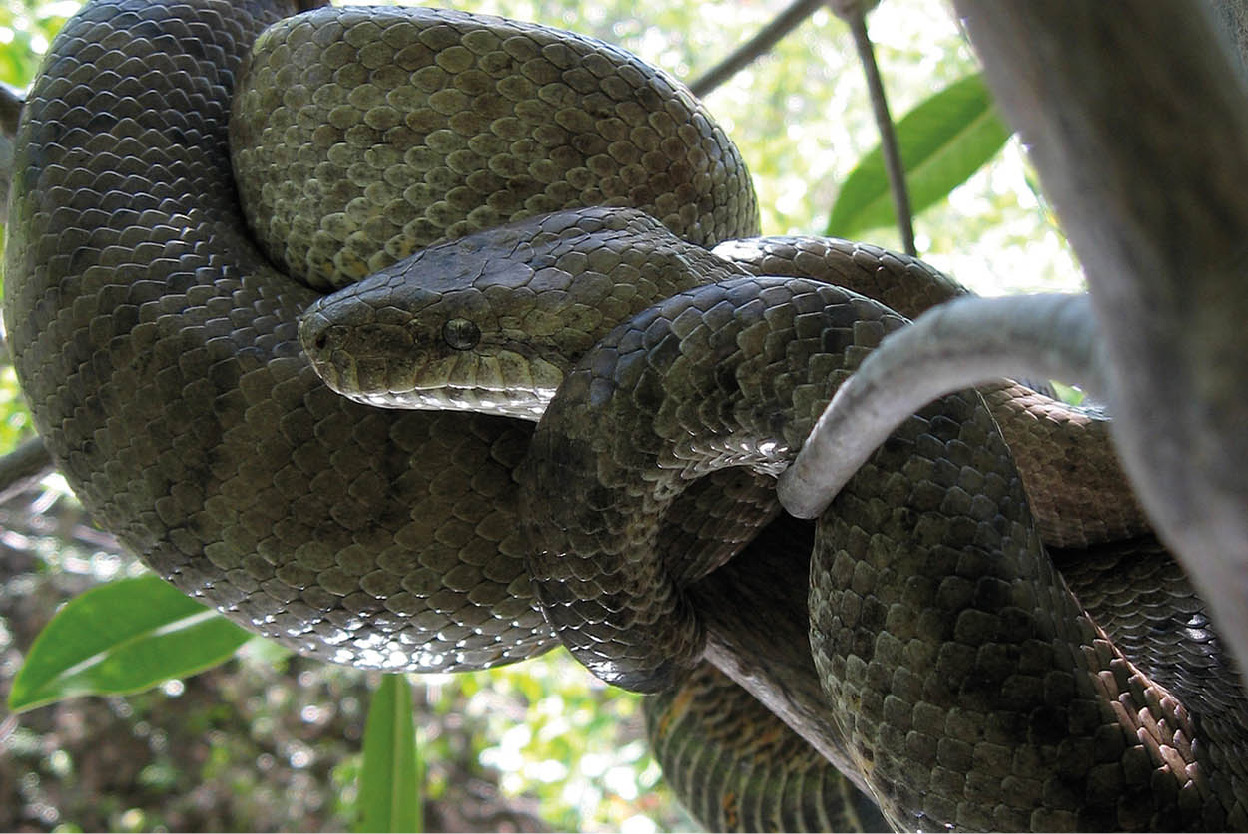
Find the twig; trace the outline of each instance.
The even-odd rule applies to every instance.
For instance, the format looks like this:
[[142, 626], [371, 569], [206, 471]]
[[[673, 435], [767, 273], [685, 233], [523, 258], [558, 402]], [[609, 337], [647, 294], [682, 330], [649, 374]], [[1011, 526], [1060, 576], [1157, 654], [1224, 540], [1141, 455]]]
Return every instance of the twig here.
[[697, 79], [688, 86], [695, 96], [703, 97], [771, 48], [824, 4], [824, 0], [798, 0], [784, 10], [771, 22], [717, 65]]
[[16, 449], [0, 458], [0, 504], [9, 500], [52, 471], [54, 467], [51, 457], [41, 439], [36, 437], [21, 443]]
[[12, 183], [16, 135], [21, 113], [25, 102], [23, 94], [0, 82], [0, 223], [8, 223], [8, 194]]
[[10, 713], [0, 723], [0, 743], [3, 743], [18, 727], [19, 720], [16, 714]]
[[0, 84], [0, 133], [11, 140], [15, 139], [19, 120], [25, 101], [24, 94], [4, 84]]
[[909, 197], [894, 123], [890, 114], [884, 87], [866, 25], [866, 10], [861, 3], [833, 4], [834, 10], [849, 24], [857, 52], [865, 74], [874, 115], [881, 138], [881, 147], [892, 194], [902, 246], [906, 254], [913, 256], [917, 254], [915, 244]]

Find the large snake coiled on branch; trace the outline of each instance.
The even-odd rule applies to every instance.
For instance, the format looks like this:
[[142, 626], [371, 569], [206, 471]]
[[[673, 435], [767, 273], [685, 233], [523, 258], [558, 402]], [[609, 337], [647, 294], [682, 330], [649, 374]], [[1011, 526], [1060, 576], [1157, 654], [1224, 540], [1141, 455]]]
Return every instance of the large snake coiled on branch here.
[[[445, 12], [323, 11], [319, 28], [302, 17], [269, 32], [237, 91], [246, 54], [264, 27], [295, 11], [293, 2], [99, 0], [67, 23], [30, 95], [18, 140], [6, 259], [5, 319], [17, 369], [40, 434], [88, 510], [164, 577], [251, 628], [315, 657], [366, 667], [419, 670], [476, 668], [522, 659], [556, 645], [554, 629], [604, 676], [644, 689], [684, 680], [657, 712], [656, 725], [706, 724], [681, 693], [723, 685], [707, 667], [682, 678], [703, 651], [695, 638], [682, 650], [651, 642], [668, 627], [648, 601], [665, 598], [690, 632], [731, 643], [731, 596], [801, 586], [787, 608], [804, 609], [805, 555], [795, 558], [786, 538], [810, 539], [782, 518], [738, 558], [699, 581], [712, 568], [744, 544], [777, 513], [765, 487], [861, 354], [904, 319], [888, 308], [824, 283], [754, 276], [700, 247], [756, 233], [754, 197], [738, 153], [701, 107], [675, 82], [608, 46], [538, 27]], [[816, 660], [830, 696], [827, 752], [897, 827], [1245, 827], [1241, 696], [1217, 661], [1216, 639], [1197, 634], [1194, 667], [1147, 655], [1154, 632], [1120, 609], [1102, 564], [1149, 568], [1165, 578], [1162, 623], [1205, 627], [1182, 579], [1146, 542], [1097, 558], [1081, 600], [1103, 599], [1099, 629], [1067, 592], [1046, 557], [1010, 456], [978, 394], [964, 392], [924, 411], [871, 461], [820, 525], [811, 603]], [[325, 387], [298, 346], [299, 317], [323, 294], [438, 242], [519, 218], [501, 232], [424, 249], [411, 262], [448, 266], [480, 279], [494, 263], [520, 286], [574, 270], [595, 282], [615, 271], [646, 279], [702, 268], [690, 285], [597, 307], [606, 314], [577, 351], [625, 321], [569, 373], [529, 447], [532, 425], [474, 411], [392, 411], [355, 404]], [[648, 564], [624, 592], [641, 631], [622, 630], [573, 590], [585, 571], [570, 559], [534, 560], [546, 616], [537, 606], [526, 561], [536, 551], [587, 559], [603, 517], [627, 532], [662, 508], [679, 520], [668, 547], [700, 558]], [[662, 433], [712, 400], [663, 381], [699, 345], [717, 346], [708, 382], [740, 396], [701, 411], [765, 430], [745, 440], [676, 443]], [[870, 276], [923, 272], [921, 265], [868, 248], [836, 245], [820, 257]], [[781, 260], [801, 266], [801, 242], [759, 241], [753, 268], [774, 275]], [[577, 483], [594, 501], [543, 504], [533, 499], [558, 482]], [[438, 328], [450, 349], [479, 343], [476, 323]], [[728, 462], [752, 464], [685, 483], [660, 461], [699, 474]], [[789, 351], [810, 361], [778, 374], [770, 363]], [[758, 580], [778, 558], [785, 580], [760, 591]], [[646, 212], [565, 211], [601, 202]], [[274, 176], [232, 175], [230, 128], [236, 164]], [[268, 209], [253, 231], [239, 207]], [[756, 361], [734, 349], [752, 341], [765, 347]], [[625, 424], [643, 406], [664, 419]], [[515, 372], [497, 360], [479, 380]], [[690, 789], [699, 798], [726, 785], [700, 783]], [[604, 399], [604, 387], [642, 393]]]

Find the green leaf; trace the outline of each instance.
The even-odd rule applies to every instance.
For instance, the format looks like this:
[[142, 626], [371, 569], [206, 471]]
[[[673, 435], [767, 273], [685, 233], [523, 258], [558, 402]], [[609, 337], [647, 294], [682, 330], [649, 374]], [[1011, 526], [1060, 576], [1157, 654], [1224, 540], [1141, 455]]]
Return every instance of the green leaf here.
[[1055, 380], [1049, 380], [1049, 384], [1053, 389], [1058, 400], [1069, 405], [1080, 405], [1086, 397], [1086, 393], [1077, 387], [1070, 386]]
[[[954, 82], [910, 111], [897, 124], [898, 144], [910, 194], [911, 210], [915, 214], [944, 198], [998, 152], [1010, 135], [1010, 131], [996, 113], [981, 75], [977, 73]], [[896, 216], [881, 150], [878, 146], [860, 160], [843, 185], [831, 213], [826, 231], [829, 236], [854, 237], [867, 230], [896, 224]]]
[[236, 654], [240, 659], [254, 663], [258, 665], [273, 668], [280, 672], [286, 670], [290, 661], [296, 654], [293, 650], [274, 641], [263, 637], [253, 635], [251, 640], [242, 646]]
[[357, 830], [361, 832], [415, 832], [421, 830], [420, 762], [418, 758], [410, 686], [405, 675], [389, 674], [384, 676], [372, 699], [365, 729], [360, 794], [362, 820]]
[[111, 582], [89, 591], [66, 604], [38, 636], [14, 682], [8, 701], [9, 709], [20, 712], [64, 698], [87, 695], [127, 694], [145, 690], [166, 680], [192, 675], [223, 662], [253, 636], [153, 575]]

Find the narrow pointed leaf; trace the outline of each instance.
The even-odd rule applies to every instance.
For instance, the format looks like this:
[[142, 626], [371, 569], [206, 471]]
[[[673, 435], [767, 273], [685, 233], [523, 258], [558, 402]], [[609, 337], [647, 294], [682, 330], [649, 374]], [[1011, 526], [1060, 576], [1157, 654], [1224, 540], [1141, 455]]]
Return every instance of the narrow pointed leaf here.
[[86, 695], [128, 694], [144, 690], [167, 680], [192, 675], [223, 662], [252, 637], [246, 631], [152, 575], [116, 581], [90, 590], [66, 604], [38, 636], [14, 682], [8, 701], [9, 709], [23, 711], [64, 698]]
[[372, 698], [365, 729], [360, 793], [361, 823], [357, 830], [363, 832], [415, 832], [421, 829], [421, 806], [419, 762], [414, 725], [410, 685], [405, 675], [389, 674], [384, 676]]
[[1054, 380], [1048, 381], [1056, 394], [1058, 400], [1070, 405], [1080, 405], [1086, 397], [1085, 392], [1079, 388], [1067, 385], [1061, 382]]
[[[911, 110], [897, 124], [898, 140], [913, 212], [917, 214], [925, 208], [941, 200], [995, 155], [1009, 137], [1011, 132], [997, 114], [981, 75], [977, 73], [954, 82]], [[896, 225], [896, 216], [881, 151], [878, 146], [862, 158], [844, 183], [833, 207], [826, 231], [829, 236], [854, 237], [866, 230]]]

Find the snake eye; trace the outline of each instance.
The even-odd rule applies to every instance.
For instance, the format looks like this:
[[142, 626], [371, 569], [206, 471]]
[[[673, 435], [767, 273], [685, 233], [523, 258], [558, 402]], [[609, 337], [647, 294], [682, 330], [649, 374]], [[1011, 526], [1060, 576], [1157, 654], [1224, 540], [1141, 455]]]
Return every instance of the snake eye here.
[[443, 338], [447, 345], [456, 350], [469, 350], [476, 346], [480, 340], [481, 334], [480, 330], [475, 323], [469, 320], [460, 318], [455, 318], [447, 321], [444, 325], [442, 332]]

